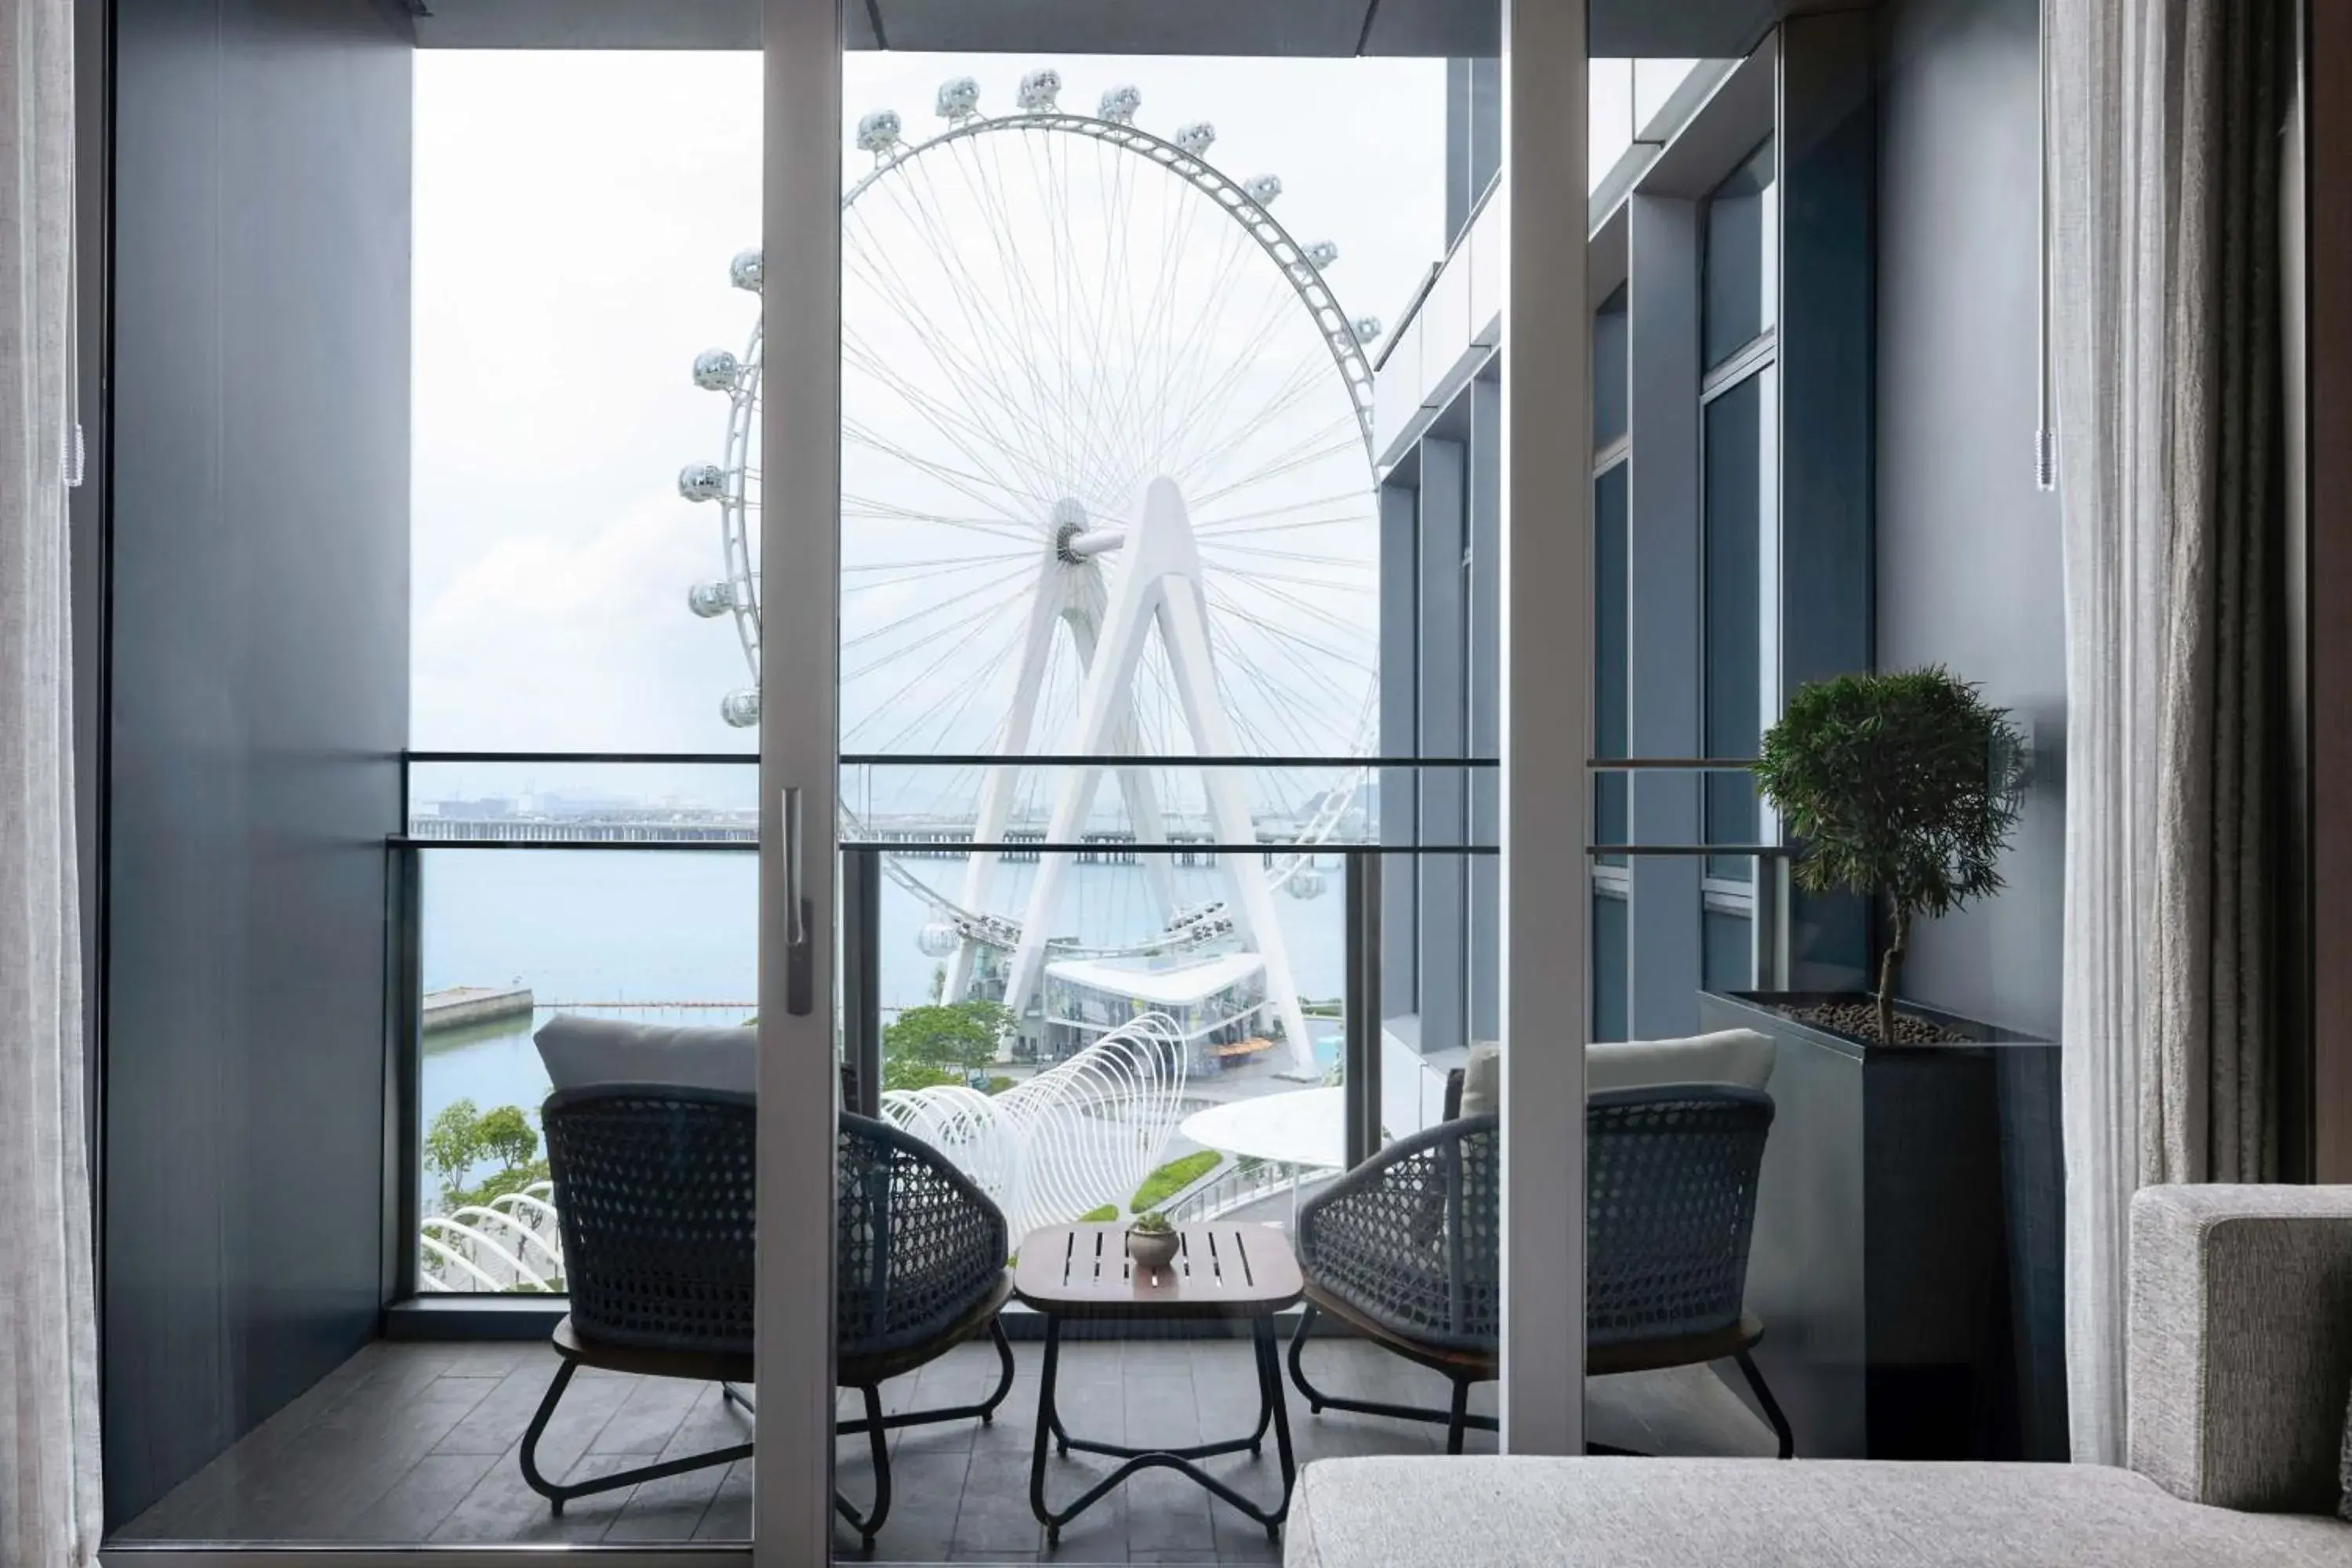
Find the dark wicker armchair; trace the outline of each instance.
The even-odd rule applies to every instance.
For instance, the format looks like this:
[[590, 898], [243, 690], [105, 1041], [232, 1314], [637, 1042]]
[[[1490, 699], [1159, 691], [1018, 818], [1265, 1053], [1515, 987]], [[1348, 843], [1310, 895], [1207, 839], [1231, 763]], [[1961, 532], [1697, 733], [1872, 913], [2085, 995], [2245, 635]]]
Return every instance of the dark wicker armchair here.
[[[1305, 1310], [1288, 1352], [1291, 1377], [1318, 1415], [1326, 1407], [1447, 1425], [1447, 1452], [1461, 1453], [1465, 1429], [1494, 1430], [1494, 1419], [1467, 1412], [1469, 1387], [1496, 1376], [1500, 1322], [1498, 1117], [1487, 1114], [1453, 1120], [1401, 1141], [1301, 1205], [1295, 1244], [1307, 1279]], [[1734, 1358], [1772, 1426], [1782, 1458], [1794, 1453], [1790, 1427], [1748, 1354], [1764, 1328], [1742, 1305], [1758, 1173], [1773, 1109], [1768, 1094], [1727, 1086], [1677, 1085], [1594, 1093], [1587, 1105], [1587, 1372], [1600, 1375]], [[1308, 1383], [1301, 1355], [1317, 1315], [1328, 1314], [1385, 1348], [1448, 1376], [1454, 1388], [1446, 1411], [1335, 1397]]]
[[[537, 1468], [536, 1447], [579, 1366], [721, 1383], [727, 1399], [751, 1411], [751, 1401], [736, 1385], [752, 1382], [756, 1113], [750, 1095], [663, 1086], [614, 1085], [562, 1090], [548, 1099], [542, 1114], [572, 1308], [552, 1336], [561, 1364], [522, 1440], [522, 1476], [559, 1510], [572, 1499], [750, 1457], [750, 1441], [567, 1485], [551, 1483]], [[1014, 1363], [996, 1316], [1008, 1296], [1006, 1222], [992, 1202], [927, 1145], [879, 1121], [845, 1114], [839, 1122], [835, 1381], [864, 1394], [866, 1416], [838, 1424], [841, 1435], [870, 1434], [877, 1479], [876, 1500], [864, 1514], [838, 1496], [835, 1504], [869, 1548], [890, 1506], [887, 1429], [977, 1416], [986, 1421], [1009, 1390]], [[882, 1415], [878, 1384], [926, 1363], [985, 1329], [993, 1337], [1003, 1369], [998, 1386], [978, 1405]]]

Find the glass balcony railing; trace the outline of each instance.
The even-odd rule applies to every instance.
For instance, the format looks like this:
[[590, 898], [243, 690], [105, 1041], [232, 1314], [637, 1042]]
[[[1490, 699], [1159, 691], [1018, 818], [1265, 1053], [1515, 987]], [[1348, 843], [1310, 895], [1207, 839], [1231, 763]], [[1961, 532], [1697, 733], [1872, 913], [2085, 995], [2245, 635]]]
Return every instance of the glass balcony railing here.
[[[849, 758], [842, 770], [839, 1037], [850, 1103], [956, 1148], [1020, 1228], [1159, 1206], [1189, 1215], [1285, 1218], [1299, 1194], [1381, 1145], [1443, 1117], [1447, 1075], [1496, 1025], [1491, 965], [1495, 851], [1470, 840], [1470, 808], [1491, 794], [1491, 763], [1294, 759], [1026, 759], [1017, 770], [965, 759]], [[423, 1292], [561, 1291], [562, 1268], [537, 1118], [549, 1084], [531, 1036], [558, 1011], [658, 1025], [740, 1026], [757, 1015], [756, 763], [740, 759], [427, 753], [410, 768], [407, 994], [415, 1011], [412, 1102], [416, 1289]], [[1094, 809], [1055, 808], [1094, 772]]]

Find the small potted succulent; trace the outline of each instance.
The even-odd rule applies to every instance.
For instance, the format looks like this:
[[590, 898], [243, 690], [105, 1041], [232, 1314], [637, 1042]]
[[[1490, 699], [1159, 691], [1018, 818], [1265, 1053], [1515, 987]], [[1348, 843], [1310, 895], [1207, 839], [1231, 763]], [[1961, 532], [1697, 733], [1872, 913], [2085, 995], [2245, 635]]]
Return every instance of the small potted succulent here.
[[1163, 1212], [1154, 1209], [1142, 1214], [1129, 1227], [1127, 1233], [1127, 1252], [1137, 1268], [1156, 1276], [1169, 1268], [1178, 1253], [1179, 1237], [1174, 1226]]

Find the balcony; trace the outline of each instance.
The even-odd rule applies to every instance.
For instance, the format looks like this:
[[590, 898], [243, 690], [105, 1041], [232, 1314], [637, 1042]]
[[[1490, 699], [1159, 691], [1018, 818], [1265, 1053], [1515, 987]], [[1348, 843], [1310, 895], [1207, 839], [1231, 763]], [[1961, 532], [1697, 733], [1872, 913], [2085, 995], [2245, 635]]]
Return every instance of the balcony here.
[[[751, 1528], [750, 1459], [574, 1500], [558, 1515], [523, 1479], [522, 1438], [558, 1364], [545, 1336], [562, 1310], [562, 1258], [537, 1129], [548, 1079], [530, 1037], [556, 1011], [680, 1025], [739, 1026], [752, 1015], [756, 879], [748, 762], [419, 757], [409, 763], [410, 830], [394, 844], [405, 895], [394, 935], [398, 1007], [406, 1025], [404, 1185], [412, 1300], [392, 1313], [393, 1337], [367, 1347], [131, 1523], [123, 1539], [446, 1543], [742, 1541]], [[969, 932], [1015, 932], [1037, 853], [1026, 848], [988, 909], [957, 909], [940, 889], [969, 886], [971, 825], [908, 816], [845, 848], [843, 1057], [855, 1101], [921, 1132], [928, 1080], [1000, 1096], [1048, 1080], [1140, 1013], [1172, 1020], [1160, 1136], [1055, 1207], [998, 1192], [1023, 1226], [1160, 1206], [1181, 1221], [1239, 1220], [1290, 1227], [1297, 1206], [1356, 1158], [1440, 1121], [1481, 980], [1465, 980], [1461, 1016], [1441, 1022], [1382, 1006], [1383, 915], [1419, 924], [1415, 871], [1445, 865], [1459, 886], [1487, 851], [1466, 843], [1381, 847], [1379, 793], [1358, 768], [1367, 798], [1303, 845], [1290, 823], [1248, 850], [1208, 841], [1149, 847], [1115, 818], [1094, 823], [1038, 986], [992, 1058], [960, 1074], [928, 1065], [895, 1021], [943, 994]], [[1004, 1313], [1016, 1373], [996, 1418], [902, 1428], [889, 1437], [894, 1503], [875, 1551], [882, 1562], [1003, 1561], [1046, 1548], [1028, 1496], [1044, 1325], [1017, 1302]], [[1060, 1353], [1058, 1405], [1076, 1436], [1137, 1446], [1192, 1447], [1248, 1430], [1258, 1400], [1250, 1342], [1217, 1324], [1081, 1325]], [[751, 1421], [711, 1383], [590, 1370], [580, 1374], [542, 1436], [536, 1458], [549, 1479], [566, 1485], [748, 1439]], [[1265, 1531], [1181, 1477], [1147, 1471], [1067, 1524], [1053, 1550], [1057, 1561], [1278, 1560]], [[1587, 1415], [1595, 1442], [1637, 1452], [1769, 1455], [1771, 1431], [1704, 1365], [1592, 1379]], [[1315, 1384], [1354, 1399], [1443, 1409], [1448, 1381], [1322, 1321], [1304, 1351]], [[1220, 858], [1240, 855], [1279, 877], [1277, 954], [1309, 1037], [1295, 1049], [1262, 954], [1241, 951], [1221, 900]], [[1297, 1457], [1443, 1451], [1444, 1428], [1332, 1409], [1315, 1415], [1287, 1389]], [[881, 1385], [885, 1413], [968, 1404], [985, 1395], [998, 1367], [984, 1340]], [[1279, 1488], [1272, 1447], [1207, 1461], [1210, 1473], [1252, 1497]], [[1076, 1451], [1048, 1459], [1047, 1486], [1059, 1504], [1108, 1474], [1115, 1460]], [[866, 1438], [837, 1444], [840, 1490], [864, 1500], [875, 1485]], [[1381, 769], [1392, 801], [1475, 765]], [[910, 763], [852, 764], [844, 798], [869, 801]], [[1299, 798], [1330, 799], [1328, 771], [1300, 769], [1286, 783]], [[1002, 955], [963, 966], [976, 993], [1008, 968]], [[1173, 897], [1177, 918], [1155, 924], [1147, 883]], [[1469, 1410], [1493, 1416], [1494, 1385], [1478, 1385]], [[1492, 1434], [1471, 1431], [1465, 1450], [1492, 1451]]]

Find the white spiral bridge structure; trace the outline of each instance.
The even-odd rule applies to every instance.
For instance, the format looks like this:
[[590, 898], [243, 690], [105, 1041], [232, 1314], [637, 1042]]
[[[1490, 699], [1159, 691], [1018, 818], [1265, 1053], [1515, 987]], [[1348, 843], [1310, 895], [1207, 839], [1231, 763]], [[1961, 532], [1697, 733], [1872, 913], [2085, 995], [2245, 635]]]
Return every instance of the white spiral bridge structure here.
[[[955, 1085], [884, 1092], [879, 1102], [882, 1117], [941, 1152], [1004, 1210], [1013, 1238], [1109, 1206], [1123, 1212], [1142, 1180], [1160, 1165], [1186, 1110], [1187, 1052], [1175, 1022], [1155, 1012], [1140, 1016], [1045, 1071], [994, 1096]], [[565, 1270], [551, 1184], [544, 1182], [420, 1222], [419, 1286], [425, 1292], [561, 1292]]]
[[1184, 1044], [1172, 1019], [1146, 1013], [1046, 1071], [994, 1096], [954, 1085], [885, 1092], [880, 1100], [882, 1117], [942, 1152], [1006, 1213], [1011, 1236], [1018, 1238], [1040, 1227], [1070, 1222], [1106, 1205], [1122, 1212], [1144, 1177], [1160, 1165], [1182, 1118], [1187, 1069]]

